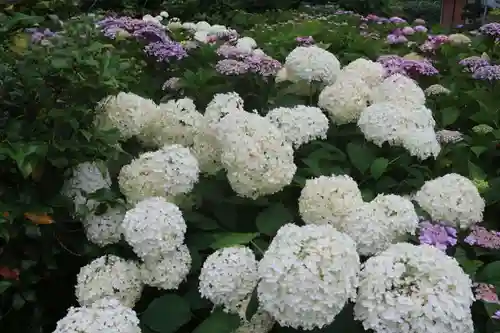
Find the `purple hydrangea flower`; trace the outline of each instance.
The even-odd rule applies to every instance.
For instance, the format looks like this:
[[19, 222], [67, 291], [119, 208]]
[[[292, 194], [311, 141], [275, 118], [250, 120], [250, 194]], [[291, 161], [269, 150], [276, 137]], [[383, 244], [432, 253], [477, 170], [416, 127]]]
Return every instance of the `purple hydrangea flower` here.
[[415, 31], [412, 27], [408, 26], [401, 29], [402, 34], [407, 35], [412, 35], [416, 32]]
[[418, 25], [412, 28], [417, 32], [420, 32], [425, 33], [429, 30], [424, 26], [422, 25]]
[[473, 78], [478, 80], [495, 81], [500, 80], [500, 65], [487, 65], [489, 66], [484, 66], [476, 69], [473, 74], [472, 76]]
[[385, 75], [390, 76], [397, 73], [406, 75], [413, 78], [418, 75], [431, 76], [439, 74], [439, 72], [432, 64], [429, 60], [418, 60], [406, 59], [402, 57], [395, 55], [386, 55], [380, 56], [377, 60], [377, 62], [381, 63], [385, 70]]
[[168, 62], [171, 58], [175, 58], [179, 60], [187, 56], [187, 52], [182, 46], [182, 45], [176, 42], [172, 41], [166, 42], [156, 42], [150, 43], [145, 46], [144, 50], [146, 54], [156, 57], [158, 62], [164, 62], [162, 61]]
[[500, 35], [500, 23], [492, 22], [494, 23], [488, 23], [484, 25], [479, 28], [479, 32], [485, 35], [488, 35], [492, 37], [499, 37]]
[[399, 44], [408, 42], [408, 39], [404, 36], [403, 35], [389, 34], [387, 37], [387, 43], [392, 44]]
[[500, 318], [500, 310], [497, 310], [492, 316], [492, 317], [490, 318], [499, 320]]
[[296, 42], [301, 46], [309, 46], [314, 44], [315, 42], [312, 36], [300, 36], [296, 38]]
[[472, 56], [463, 59], [459, 61], [459, 64], [464, 67], [465, 71], [473, 73], [478, 69], [482, 67], [489, 66], [490, 64], [489, 60], [483, 58], [478, 56]]
[[434, 35], [428, 35], [428, 40], [421, 45], [420, 49], [425, 52], [433, 52], [437, 49], [443, 44], [447, 43], [449, 40], [448, 36], [444, 35], [438, 35], [432, 36]]
[[58, 36], [57, 32], [54, 32], [47, 28], [43, 30], [35, 28], [29, 28], [25, 31], [31, 34], [31, 43], [35, 44], [39, 44], [40, 43], [44, 40], [57, 36]]
[[275, 76], [282, 66], [280, 62], [266, 55], [252, 55], [244, 59], [244, 63], [248, 65], [249, 71], [255, 73], [259, 74], [265, 77]]
[[500, 232], [487, 230], [486, 228], [478, 226], [473, 226], [471, 229], [471, 232], [463, 241], [470, 245], [474, 245], [489, 249], [500, 249]]
[[407, 21], [399, 17], [392, 17], [388, 20], [392, 23], [397, 24], [406, 23]]
[[222, 44], [216, 51], [217, 54], [225, 58], [234, 59], [241, 59], [249, 55], [247, 52], [244, 52], [232, 45], [228, 44]]
[[457, 232], [455, 228], [447, 226], [442, 223], [438, 223], [434, 224], [426, 220], [425, 220], [420, 223], [420, 227], [419, 240], [421, 244], [426, 244], [434, 246], [440, 250], [445, 251], [449, 247], [453, 246], [457, 244]]
[[215, 66], [216, 71], [224, 75], [239, 75], [247, 73], [250, 70], [249, 65], [242, 61], [240, 61], [232, 59], [225, 59], [218, 61], [218, 62]]

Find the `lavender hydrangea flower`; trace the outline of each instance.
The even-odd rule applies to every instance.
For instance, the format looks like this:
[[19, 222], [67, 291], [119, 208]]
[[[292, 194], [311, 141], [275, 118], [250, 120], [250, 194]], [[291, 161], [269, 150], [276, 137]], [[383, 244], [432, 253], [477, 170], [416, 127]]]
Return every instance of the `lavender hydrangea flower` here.
[[500, 232], [487, 230], [486, 228], [478, 226], [474, 226], [471, 228], [471, 232], [464, 240], [467, 244], [479, 246], [488, 249], [500, 249]]
[[490, 317], [493, 319], [499, 320], [500, 318], [500, 310], [498, 310]]
[[381, 63], [384, 68], [386, 72], [386, 77], [397, 73], [402, 74], [412, 77], [420, 75], [429, 76], [437, 75], [439, 72], [432, 64], [429, 60], [420, 60], [406, 59], [402, 57], [395, 55], [386, 55], [380, 56], [377, 60], [377, 62]]
[[420, 47], [421, 50], [425, 52], [433, 52], [437, 49], [442, 45], [446, 43], [448, 43], [449, 39], [448, 36], [444, 35], [428, 35], [428, 40], [423, 43]]
[[473, 74], [472, 77], [477, 80], [494, 81], [500, 80], [500, 65], [487, 65], [489, 66], [484, 66], [476, 69]]
[[308, 46], [313, 45], [315, 41], [314, 40], [312, 36], [300, 36], [296, 38], [296, 42], [301, 46]]
[[36, 28], [29, 28], [25, 30], [25, 31], [31, 34], [31, 43], [34, 44], [38, 44], [47, 39], [50, 38], [58, 36], [57, 32], [54, 32], [47, 28], [43, 30]]
[[465, 71], [473, 73], [474, 72], [478, 69], [482, 67], [489, 66], [490, 64], [489, 60], [486, 59], [478, 56], [472, 56], [463, 59], [459, 61], [459, 65], [463, 66]]
[[187, 56], [186, 50], [178, 43], [173, 41], [169, 41], [165, 42], [157, 42], [151, 43], [145, 46], [144, 50], [146, 54], [156, 57], [158, 62], [164, 62], [162, 61], [168, 62], [171, 58], [175, 58], [179, 60]]
[[401, 29], [402, 34], [407, 35], [412, 35], [416, 32], [415, 31], [412, 27], [408, 26], [405, 27]]
[[244, 63], [248, 65], [248, 71], [259, 74], [264, 77], [275, 76], [281, 68], [282, 66], [280, 62], [266, 55], [252, 55], [244, 59]]
[[387, 43], [392, 44], [399, 44], [408, 42], [408, 39], [404, 36], [403, 35], [389, 34], [387, 37]]
[[484, 25], [479, 28], [479, 32], [484, 35], [487, 35], [493, 37], [499, 37], [500, 35], [500, 23], [492, 22], [494, 23], [488, 23]]
[[388, 20], [392, 23], [396, 24], [407, 23], [407, 21], [399, 17], [392, 17]]
[[234, 46], [229, 44], [222, 44], [216, 51], [217, 54], [225, 58], [234, 59], [241, 59], [249, 55], [247, 52], [245, 52]]
[[446, 251], [447, 248], [453, 246], [457, 244], [457, 231], [452, 227], [447, 226], [442, 223], [436, 223], [434, 224], [427, 220], [423, 220], [420, 224], [419, 240], [421, 244], [426, 244], [434, 246], [442, 251]]
[[426, 33], [428, 30], [425, 26], [421, 25], [416, 25], [418, 26], [414, 26], [413, 29], [416, 31], [414, 32], [419, 32]]
[[249, 65], [244, 62], [232, 59], [225, 59], [218, 61], [218, 62], [215, 67], [216, 71], [224, 75], [239, 75], [247, 73], [250, 70]]

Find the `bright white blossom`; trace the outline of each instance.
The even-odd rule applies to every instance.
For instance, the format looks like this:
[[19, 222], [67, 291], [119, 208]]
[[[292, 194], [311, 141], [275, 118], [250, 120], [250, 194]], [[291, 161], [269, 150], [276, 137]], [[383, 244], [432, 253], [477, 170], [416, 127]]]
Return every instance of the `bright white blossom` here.
[[328, 119], [322, 112], [320, 108], [302, 105], [298, 105], [292, 108], [279, 107], [271, 110], [267, 113], [266, 118], [270, 120], [276, 127], [282, 131], [287, 141], [297, 148], [304, 144], [316, 139], [326, 139], [327, 133], [329, 126]]
[[399, 243], [392, 246], [376, 256], [369, 258], [364, 264], [362, 269], [357, 301], [355, 305], [355, 318], [363, 323], [364, 328], [372, 330], [376, 333], [441, 333], [445, 332], [468, 333], [474, 332], [470, 308], [474, 300], [470, 278], [462, 269], [454, 258], [450, 257], [440, 250], [432, 246], [426, 245], [418, 246], [406, 243]]
[[121, 258], [113, 255], [105, 255], [94, 260], [81, 268], [77, 276], [77, 283], [75, 289], [75, 294], [80, 305], [87, 306], [98, 300], [109, 297], [117, 299], [124, 305], [132, 308], [141, 295], [143, 286], [140, 275], [140, 271], [136, 263]]
[[118, 95], [106, 97], [100, 104], [100, 106], [103, 110], [96, 118], [96, 124], [99, 128], [108, 129], [112, 128], [116, 129], [120, 132], [123, 139], [127, 139], [141, 133], [149, 118], [149, 114], [157, 112], [157, 105], [152, 100], [144, 98], [133, 93], [120, 92]]
[[100, 246], [103, 246], [116, 243], [121, 240], [121, 226], [125, 213], [125, 209], [121, 207], [116, 207], [112, 208], [108, 208], [107, 211], [100, 215], [93, 213], [86, 216], [82, 221], [88, 240]]
[[343, 124], [355, 122], [357, 121], [362, 111], [371, 104], [371, 98], [372, 92], [368, 85], [360, 78], [356, 76], [350, 76], [342, 75], [335, 83], [324, 88], [319, 95], [318, 106], [326, 110], [333, 123], [338, 124]]
[[234, 191], [241, 196], [253, 198], [278, 192], [291, 183], [297, 168], [294, 163], [293, 148], [286, 140], [282, 132], [266, 118], [253, 113], [243, 112], [233, 112], [222, 118], [215, 128], [216, 136], [221, 148], [221, 163], [227, 171], [227, 176], [230, 184]]
[[448, 42], [453, 45], [468, 45], [472, 43], [472, 42], [471, 38], [466, 35], [459, 33], [455, 33], [457, 34], [450, 34], [448, 37]]
[[386, 78], [381, 84], [374, 88], [372, 98], [374, 103], [385, 103], [385, 102], [401, 104], [401, 103], [408, 104], [424, 105], [426, 101], [424, 92], [413, 79], [401, 74], [395, 74]]
[[425, 95], [430, 96], [438, 95], [442, 94], [447, 95], [451, 93], [451, 91], [443, 86], [439, 84], [433, 84], [424, 90]]
[[362, 58], [358, 58], [347, 65], [343, 67], [339, 75], [339, 78], [343, 77], [348, 76], [348, 77], [357, 76], [366, 82], [367, 85], [371, 88], [375, 87], [381, 83], [384, 77], [385, 71], [383, 67], [380, 63], [369, 60]]
[[152, 256], [154, 257], [147, 256], [143, 258], [143, 264], [140, 266], [142, 279], [144, 284], [161, 289], [168, 290], [177, 289], [182, 282], [183, 282], [190, 271], [192, 260], [189, 250], [186, 245], [183, 244], [171, 251], [162, 253], [159, 257]]
[[216, 305], [224, 306], [225, 310], [229, 312], [237, 313], [239, 304], [252, 292], [257, 284], [258, 275], [257, 272], [257, 262], [253, 253], [248, 247], [228, 247], [216, 251], [207, 257], [202, 267], [199, 279], [199, 290], [202, 297], [206, 298]]
[[202, 123], [203, 115], [197, 111], [193, 100], [186, 98], [174, 100], [159, 105], [156, 111], [149, 114], [149, 119], [139, 137], [143, 142], [157, 147], [161, 147], [168, 144], [179, 144], [185, 146], [189, 146], [193, 144], [193, 138], [197, 132]]
[[356, 182], [348, 175], [335, 175], [331, 176], [321, 176], [307, 180], [303, 188], [298, 202], [300, 215], [306, 224], [330, 224], [336, 228], [342, 230], [345, 218], [354, 210], [363, 204], [361, 193]]
[[329, 52], [319, 47], [313, 45], [311, 46], [301, 46], [296, 48], [290, 52], [285, 61], [285, 67], [287, 71], [287, 77], [293, 81], [302, 80], [307, 82], [311, 82], [315, 81], [327, 84], [332, 84], [335, 80], [340, 71], [340, 63], [336, 56]]
[[104, 164], [96, 161], [97, 162], [85, 162], [78, 165], [72, 170], [72, 176], [63, 184], [62, 194], [73, 200], [75, 212], [76, 214], [85, 216], [89, 211], [93, 211], [99, 204], [95, 199], [88, 199], [88, 195], [102, 189], [109, 189], [111, 186], [111, 181], [109, 173]]
[[58, 321], [54, 333], [141, 333], [138, 316], [131, 308], [124, 306], [117, 300], [105, 298], [94, 302], [91, 306], [75, 307], [70, 307], [65, 317]]
[[184, 242], [184, 237], [187, 227], [181, 212], [177, 206], [160, 197], [151, 197], [140, 202], [126, 213], [122, 224], [123, 234], [125, 239], [130, 245], [136, 254], [142, 258], [148, 257], [155, 258], [159, 258], [166, 253], [174, 250]]
[[280, 228], [259, 264], [259, 273], [258, 296], [260, 304], [263, 310], [268, 312], [282, 326], [286, 326], [308, 330], [315, 328], [321, 328], [333, 322], [336, 316], [343, 308], [347, 301], [355, 299], [360, 267], [360, 261], [354, 241], [348, 236], [338, 231], [330, 225], [308, 225], [300, 227], [293, 224], [287, 224]]
[[379, 194], [374, 200], [359, 207], [347, 217], [344, 229], [342, 231], [351, 237], [356, 243], [359, 254], [365, 256], [377, 253], [386, 249], [393, 243], [403, 240], [407, 234], [414, 234], [418, 226], [419, 218], [411, 201], [400, 196], [390, 194], [390, 195]]
[[146, 198], [154, 196], [161, 196], [169, 200], [175, 201], [176, 196], [181, 196], [190, 192], [198, 181], [199, 177], [199, 168], [197, 160], [192, 154], [189, 149], [179, 145], [167, 145], [156, 151], [143, 153], [129, 164], [122, 167], [118, 179], [120, 189], [130, 203], [134, 203]]
[[485, 207], [485, 201], [480, 195], [476, 187], [472, 181], [456, 173], [452, 173], [427, 181], [415, 195], [414, 200], [431, 216], [433, 220], [441, 220], [446, 222], [453, 226], [458, 226], [463, 229], [467, 229], [473, 225], [482, 221]]
[[252, 53], [253, 49], [257, 48], [257, 44], [256, 42], [253, 38], [249, 37], [242, 37], [237, 40], [236, 44], [236, 48], [240, 51], [246, 53]]
[[439, 153], [441, 149], [434, 130], [435, 122], [431, 110], [422, 105], [394, 103], [378, 103], [370, 106], [363, 110], [358, 121], [358, 126], [364, 134], [366, 139], [379, 146], [386, 142], [393, 146], [401, 146], [408, 150], [411, 155], [416, 156], [422, 160], [426, 159], [431, 156], [436, 157]]

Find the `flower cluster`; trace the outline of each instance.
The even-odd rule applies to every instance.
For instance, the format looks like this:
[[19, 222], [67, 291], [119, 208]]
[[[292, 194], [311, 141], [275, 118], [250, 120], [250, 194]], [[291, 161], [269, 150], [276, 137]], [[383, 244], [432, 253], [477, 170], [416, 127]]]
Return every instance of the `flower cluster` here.
[[429, 60], [424, 59], [420, 60], [408, 59], [395, 55], [385, 55], [378, 58], [377, 61], [383, 65], [386, 72], [386, 77], [397, 73], [407, 75], [413, 78], [417, 78], [419, 75], [426, 76], [431, 76], [439, 74], [439, 72], [432, 64]]
[[438, 221], [433, 223], [433, 222], [425, 219], [421, 219], [419, 226], [419, 240], [421, 244], [425, 244], [434, 246], [439, 249], [444, 251], [453, 246], [457, 245], [457, 230], [453, 227], [449, 226], [449, 223], [443, 222]]

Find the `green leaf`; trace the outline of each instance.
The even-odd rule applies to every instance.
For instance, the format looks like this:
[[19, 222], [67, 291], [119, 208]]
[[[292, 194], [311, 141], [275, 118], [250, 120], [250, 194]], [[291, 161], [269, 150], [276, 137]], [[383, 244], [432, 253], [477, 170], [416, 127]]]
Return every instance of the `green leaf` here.
[[212, 230], [219, 229], [219, 225], [218, 224], [215, 220], [205, 216], [205, 215], [195, 212], [185, 212], [183, 215], [189, 227], [193, 227], [202, 230]]
[[487, 151], [487, 147], [481, 146], [475, 146], [470, 148], [473, 153], [478, 157], [483, 153], [486, 151]]
[[257, 290], [257, 288], [254, 288], [249, 302], [245, 311], [245, 317], [247, 321], [250, 321], [253, 316], [257, 311], [259, 306]]
[[158, 333], [172, 333], [177, 331], [181, 327], [190, 321], [191, 317], [191, 310], [188, 301], [177, 295], [173, 294], [167, 294], [153, 300], [142, 315], [141, 320], [148, 328]]
[[481, 266], [483, 265], [483, 262], [479, 260], [472, 260], [468, 258], [466, 252], [463, 248], [457, 247], [455, 253], [454, 257], [458, 262], [466, 274], [467, 273], [469, 276], [473, 277]]
[[9, 289], [12, 284], [10, 281], [0, 281], [0, 294], [4, 293], [7, 289]]
[[456, 122], [460, 114], [460, 110], [459, 109], [454, 107], [450, 107], [443, 110], [442, 111], [442, 126], [445, 127], [451, 125]]
[[384, 173], [386, 171], [389, 164], [389, 160], [385, 158], [377, 158], [372, 164], [370, 168], [371, 174], [372, 175], [374, 179], [379, 179]]
[[486, 179], [486, 175], [482, 169], [470, 161], [468, 161], [468, 163], [469, 177], [473, 179], [479, 179], [483, 180]]
[[224, 312], [220, 309], [216, 309], [213, 313], [196, 328], [192, 333], [231, 333], [240, 326], [240, 319], [238, 315], [234, 314], [229, 314]]
[[271, 236], [275, 234], [284, 224], [293, 222], [293, 217], [289, 210], [281, 203], [277, 203], [267, 208], [259, 213], [256, 219], [256, 224], [259, 231], [264, 234]]
[[351, 143], [347, 144], [347, 153], [351, 162], [361, 173], [365, 173], [370, 167], [374, 159], [372, 151], [368, 148], [360, 144], [355, 143]]
[[217, 249], [237, 245], [244, 245], [249, 243], [255, 238], [259, 236], [259, 233], [236, 233], [228, 232], [226, 233], [218, 233], [214, 234], [215, 241], [211, 243], [210, 247], [213, 249]]
[[500, 287], [500, 261], [496, 261], [486, 265], [483, 269], [478, 272], [476, 276], [476, 281], [478, 282], [482, 282], [494, 285], [498, 287]]

